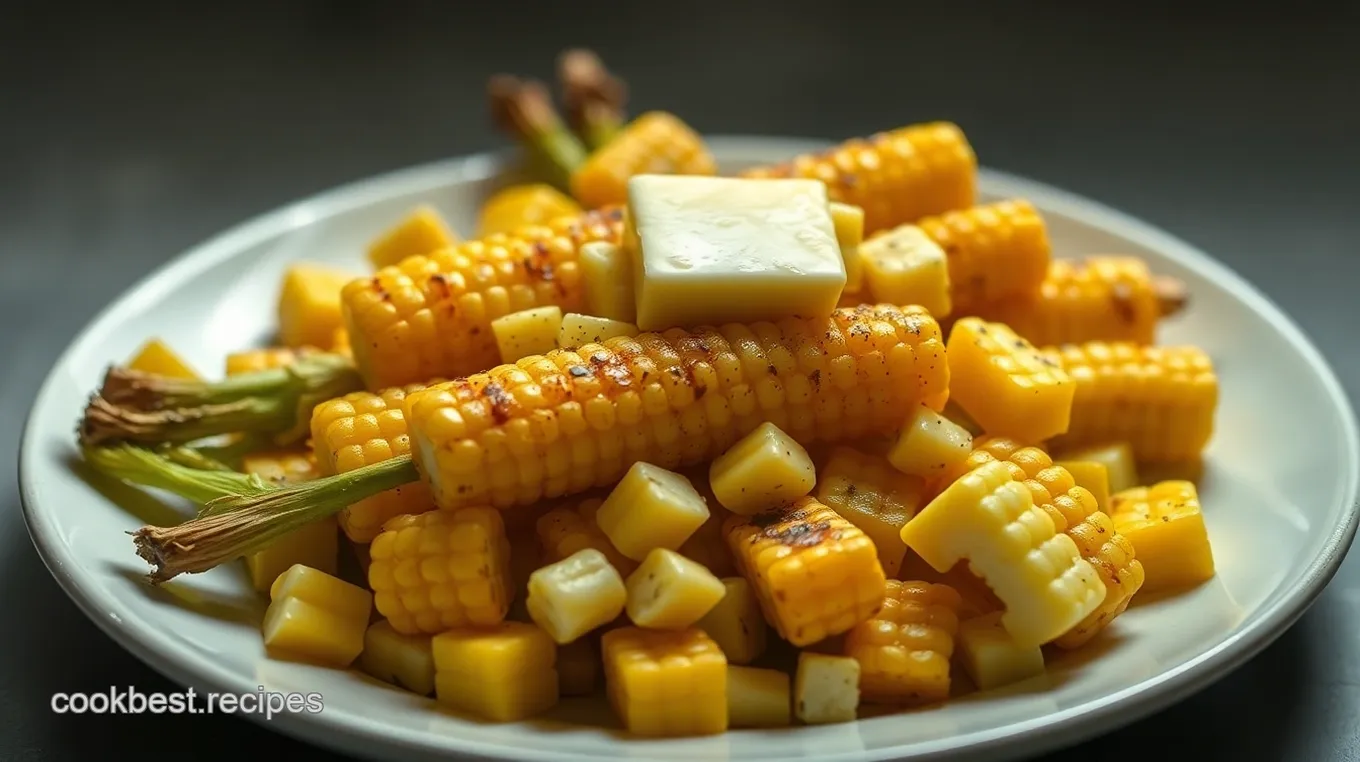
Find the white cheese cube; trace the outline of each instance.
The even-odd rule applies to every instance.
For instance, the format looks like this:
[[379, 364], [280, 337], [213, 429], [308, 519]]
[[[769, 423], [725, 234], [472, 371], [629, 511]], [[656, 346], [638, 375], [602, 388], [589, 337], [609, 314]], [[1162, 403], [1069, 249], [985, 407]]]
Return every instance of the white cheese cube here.
[[937, 413], [925, 405], [918, 405], [915, 411], [902, 428], [897, 442], [888, 453], [888, 460], [896, 468], [904, 473], [933, 479], [966, 460], [971, 453], [973, 439], [967, 430]]
[[491, 326], [503, 363], [512, 364], [525, 357], [544, 354], [557, 348], [557, 339], [564, 315], [558, 306], [546, 306], [507, 314], [492, 321]]
[[635, 275], [631, 258], [622, 247], [608, 242], [593, 242], [582, 246], [578, 261], [581, 269], [584, 299], [587, 309], [590, 314], [626, 323], [633, 323], [635, 315]]
[[773, 509], [810, 493], [816, 485], [815, 465], [806, 450], [787, 434], [773, 424], [766, 422], [738, 441], [711, 463], [710, 470], [710, 488], [721, 505], [729, 511], [742, 515], [752, 515]]
[[855, 658], [802, 651], [799, 656], [794, 689], [795, 715], [805, 724], [823, 724], [853, 721], [858, 717], [860, 666]]
[[859, 248], [865, 271], [865, 281], [875, 301], [899, 305], [919, 305], [925, 307], [936, 319], [948, 316], [952, 310], [946, 253], [919, 227], [905, 225], [871, 238]]
[[557, 339], [558, 348], [572, 349], [591, 343], [601, 343], [611, 338], [622, 336], [634, 336], [639, 332], [633, 324], [606, 318], [568, 312], [563, 318]]

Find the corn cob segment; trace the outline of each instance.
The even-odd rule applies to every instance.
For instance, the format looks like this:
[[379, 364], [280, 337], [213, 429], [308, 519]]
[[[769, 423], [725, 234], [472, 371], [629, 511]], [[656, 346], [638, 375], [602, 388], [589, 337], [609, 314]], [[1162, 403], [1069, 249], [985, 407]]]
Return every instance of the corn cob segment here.
[[727, 662], [721, 650], [702, 630], [691, 628], [680, 630], [650, 630], [627, 626], [604, 632], [601, 643], [608, 700], [614, 712], [631, 734], [647, 737], [701, 736], [725, 732], [728, 726], [727, 688], [726, 684]]
[[955, 323], [950, 333], [947, 350], [951, 376], [950, 396], [989, 434], [1012, 437], [1025, 441], [1043, 441], [1068, 430], [1076, 386], [1059, 364], [1043, 354], [1005, 325], [968, 317]]
[[717, 174], [717, 163], [698, 134], [673, 114], [655, 111], [639, 116], [606, 145], [595, 151], [576, 169], [571, 178], [571, 194], [586, 208], [594, 209], [609, 205], [626, 203], [628, 180], [637, 174], [666, 174], [712, 176]]
[[346, 284], [341, 296], [346, 330], [349, 334], [355, 363], [370, 391], [425, 381], [435, 377], [455, 378], [484, 370], [499, 363], [499, 353], [490, 321], [510, 313], [552, 304], [567, 312], [581, 312], [581, 276], [577, 261], [582, 245], [594, 241], [618, 242], [622, 227], [622, 209], [616, 208], [560, 218], [546, 225], [523, 228], [512, 234], [498, 234], [407, 260]]
[[[410, 442], [402, 404], [407, 395], [425, 387], [417, 383], [406, 387], [387, 389], [380, 393], [357, 392], [326, 402], [313, 409], [310, 425], [313, 452], [320, 471], [323, 475], [339, 474], [410, 453]], [[423, 482], [413, 482], [356, 502], [341, 512], [338, 517], [341, 529], [350, 540], [362, 543], [372, 542], [387, 520], [404, 514], [415, 515], [433, 509], [433, 501], [428, 487]]]
[[1044, 220], [1030, 202], [1022, 199], [1013, 199], [948, 212], [916, 221], [916, 225], [944, 250], [947, 262], [953, 314], [969, 314], [979, 307], [1006, 298], [1036, 294], [1045, 279], [1052, 257], [1051, 245]]
[[901, 539], [936, 571], [945, 572], [961, 560], [969, 560], [970, 568], [990, 585], [1007, 608], [1001, 622], [1021, 647], [1040, 645], [1054, 640], [1078, 625], [1101, 605], [1107, 594], [1099, 575], [1069, 536], [1057, 532], [1053, 519], [1034, 502], [1029, 488], [1013, 479], [1010, 465], [990, 461], [957, 480], [904, 527]]
[[867, 703], [897, 703], [941, 701], [949, 697], [950, 689], [950, 666], [959, 625], [959, 613], [962, 602], [958, 593], [948, 586], [916, 581], [888, 580], [881, 611], [871, 619], [856, 625], [845, 637], [845, 654], [860, 662], [860, 699]]
[[801, 444], [846, 441], [894, 430], [911, 406], [947, 389], [948, 373], [937, 323], [922, 308], [881, 306], [838, 311], [830, 317], [640, 334], [534, 357], [412, 394], [405, 403], [416, 463], [431, 484], [438, 505], [450, 508], [478, 504], [506, 507], [578, 493], [616, 483], [634, 464], [644, 461], [662, 469], [677, 470], [713, 459], [763, 423], [771, 422]]
[[1075, 389], [1070, 425], [1065, 434], [1048, 443], [1055, 449], [1070, 449], [1112, 442], [1128, 442], [1138, 462], [1177, 462], [1197, 460], [1212, 438], [1219, 391], [1213, 363], [1205, 352], [1195, 347], [1140, 346], [1128, 343], [1092, 343], [1045, 348], [1041, 354], [1059, 367], [1072, 379]]
[[865, 209], [865, 235], [926, 217], [972, 206], [976, 198], [977, 159], [963, 132], [954, 124], [939, 122], [909, 126], [861, 139], [847, 141], [824, 153], [804, 155], [778, 165], [747, 170], [741, 176], [756, 178], [804, 178], [824, 181], [832, 200], [855, 205]]
[[787, 509], [753, 517], [732, 516], [724, 527], [739, 570], [757, 592], [766, 621], [791, 645], [802, 647], [845, 632], [878, 613], [882, 605], [886, 579], [875, 548], [868, 535], [811, 496], [793, 502]]

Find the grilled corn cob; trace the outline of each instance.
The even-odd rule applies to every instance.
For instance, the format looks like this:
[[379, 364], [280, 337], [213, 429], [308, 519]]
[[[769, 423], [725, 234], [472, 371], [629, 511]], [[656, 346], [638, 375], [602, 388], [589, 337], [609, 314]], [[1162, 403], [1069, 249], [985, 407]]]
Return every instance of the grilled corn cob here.
[[1120, 492], [1112, 497], [1112, 515], [1116, 528], [1128, 537], [1145, 561], [1147, 578], [1144, 587], [1150, 592], [1190, 587], [1214, 577], [1215, 565], [1196, 488], [1192, 483], [1185, 481], [1164, 481], [1151, 486], [1134, 488]]
[[961, 560], [968, 560], [971, 568], [989, 584], [1007, 608], [1002, 623], [1020, 647], [1037, 646], [1064, 635], [1100, 607], [1106, 596], [1103, 581], [1069, 536], [1057, 532], [1052, 518], [1033, 502], [1032, 492], [1021, 482], [1013, 480], [1010, 464], [997, 461], [983, 464], [957, 480], [911, 520], [902, 531], [902, 540], [938, 572], [945, 572]]
[[800, 156], [776, 166], [752, 169], [742, 173], [743, 177], [766, 178], [792, 177], [818, 179], [827, 184], [829, 196], [834, 200], [864, 208], [866, 235], [925, 217], [972, 206], [976, 198], [977, 159], [963, 132], [955, 125], [948, 123], [929, 123], [909, 126], [861, 139], [850, 140], [824, 153]]
[[1219, 390], [1212, 361], [1204, 351], [1194, 347], [1163, 347], [1116, 343], [1095, 342], [1043, 349], [1042, 356], [1059, 367], [1072, 379], [1075, 389], [1069, 429], [1049, 443], [1056, 451], [1116, 441], [1128, 442], [1136, 459], [1142, 462], [1176, 462], [1197, 460], [1212, 437]]
[[948, 698], [950, 690], [950, 665], [959, 625], [960, 595], [950, 587], [923, 582], [888, 580], [886, 587], [882, 609], [869, 620], [859, 623], [846, 634], [845, 654], [859, 661], [861, 701], [871, 703], [933, 702]]
[[380, 270], [372, 277], [351, 281], [342, 291], [342, 305], [356, 365], [370, 391], [424, 381], [436, 377], [450, 378], [483, 371], [501, 360], [490, 322], [510, 313], [552, 304], [568, 313], [583, 310], [581, 274], [577, 261], [582, 245], [595, 241], [618, 242], [622, 227], [622, 208], [611, 208], [557, 219], [549, 223], [468, 242]]
[[1056, 639], [1055, 644], [1063, 648], [1075, 648], [1087, 642], [1125, 610], [1131, 599], [1144, 583], [1145, 571], [1130, 540], [1116, 530], [1110, 517], [1100, 510], [1097, 498], [1088, 490], [1078, 486], [1070, 473], [1039, 448], [1023, 446], [1014, 440], [993, 437], [980, 440], [956, 476], [993, 461], [999, 461], [1007, 465], [1014, 480], [1022, 482], [1031, 494], [1033, 504], [1043, 510], [1053, 522], [1056, 531], [1065, 534], [1073, 540], [1082, 555], [1099, 574], [1107, 592], [1102, 604], [1073, 629]]
[[786, 510], [751, 517], [733, 516], [724, 527], [739, 570], [757, 592], [767, 622], [791, 645], [802, 647], [845, 632], [879, 612], [882, 604], [886, 578], [872, 542], [863, 531], [811, 496], [794, 501]]
[[700, 136], [682, 121], [670, 113], [654, 111], [640, 116], [627, 126], [608, 144], [595, 151], [572, 174], [571, 191], [574, 198], [584, 206], [591, 209], [626, 203], [628, 179], [637, 174], [668, 174], [712, 176], [717, 174], [717, 163]]
[[638, 461], [673, 470], [710, 460], [765, 422], [773, 423], [801, 443], [848, 440], [895, 429], [912, 404], [937, 395], [949, 382], [936, 322], [920, 308], [883, 306], [837, 311], [832, 317], [643, 334], [584, 346], [575, 351], [559, 350], [415, 393], [405, 400], [414, 456], [431, 483], [437, 504], [448, 507], [485, 503], [503, 508], [611, 485]]
[[1071, 344], [1092, 341], [1119, 341], [1143, 344], [1154, 344], [1158, 322], [1182, 309], [1187, 301], [1184, 286], [1173, 279], [1154, 276], [1143, 259], [1135, 257], [1113, 256], [1093, 256], [1080, 261], [1054, 260], [1049, 264], [1047, 275], [1037, 292], [974, 305], [973, 314], [986, 320], [1003, 323], [1036, 346]]
[[604, 633], [601, 643], [608, 700], [614, 712], [629, 732], [639, 736], [655, 737], [708, 735], [724, 732], [728, 726], [726, 683], [727, 662], [717, 644], [700, 629], [654, 630], [625, 626]]
[[1012, 437], [1029, 442], [1043, 441], [1068, 430], [1077, 386], [1058, 363], [1018, 336], [1005, 325], [969, 317], [957, 321], [949, 334], [948, 357], [951, 379], [950, 396], [989, 434]]
[[510, 549], [500, 514], [489, 508], [469, 508], [456, 511], [432, 511], [416, 516], [400, 516], [389, 521], [370, 546], [369, 583], [377, 610], [402, 634], [435, 634], [454, 627], [495, 625], [505, 618], [513, 591], [509, 562]]
[[[310, 424], [313, 452], [320, 471], [325, 475], [339, 474], [410, 453], [410, 443], [402, 405], [406, 395], [421, 389], [423, 385], [411, 385], [403, 388], [392, 388], [379, 393], [355, 392], [319, 405], [313, 411]], [[417, 515], [433, 508], [433, 500], [427, 486], [421, 482], [413, 482], [356, 502], [338, 515], [341, 528], [349, 539], [362, 543], [371, 542], [388, 519], [404, 514]]]

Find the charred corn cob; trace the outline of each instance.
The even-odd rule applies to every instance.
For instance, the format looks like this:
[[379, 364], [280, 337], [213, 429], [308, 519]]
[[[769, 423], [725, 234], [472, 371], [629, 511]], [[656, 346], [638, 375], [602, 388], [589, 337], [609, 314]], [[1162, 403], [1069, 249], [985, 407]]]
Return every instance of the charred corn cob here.
[[1023, 199], [1012, 199], [953, 211], [919, 220], [915, 224], [944, 250], [947, 263], [952, 314], [969, 314], [981, 306], [1006, 298], [1036, 294], [1045, 279], [1052, 257], [1051, 245], [1044, 220], [1031, 203]]
[[594, 241], [618, 242], [622, 227], [622, 208], [613, 208], [558, 219], [546, 225], [526, 227], [510, 234], [498, 234], [406, 260], [375, 275], [348, 283], [342, 293], [342, 304], [356, 365], [370, 391], [424, 381], [436, 377], [450, 378], [479, 372], [498, 364], [500, 357], [490, 321], [511, 313], [545, 305], [556, 305], [566, 312], [582, 312], [581, 275], [577, 261], [582, 245]]
[[1032, 492], [1021, 482], [1013, 480], [1010, 464], [997, 461], [982, 464], [953, 483], [903, 527], [902, 540], [937, 571], [945, 572], [962, 559], [989, 584], [1007, 608], [1002, 623], [1021, 647], [1040, 645], [1066, 634], [1099, 608], [1107, 595], [1102, 580], [1069, 536], [1057, 532], [1052, 518], [1033, 502]]
[[1073, 540], [1081, 554], [1099, 574], [1106, 591], [1103, 603], [1080, 623], [1054, 642], [1061, 648], [1075, 648], [1087, 642], [1125, 610], [1132, 597], [1144, 583], [1145, 571], [1130, 540], [1116, 530], [1110, 517], [1100, 510], [1097, 499], [1090, 491], [1077, 485], [1070, 472], [1054, 463], [1040, 448], [1023, 446], [1014, 440], [994, 437], [980, 440], [956, 475], [960, 475], [987, 463], [999, 461], [1007, 465], [1014, 480], [1022, 482], [1031, 494], [1033, 504], [1043, 510], [1053, 522], [1056, 531], [1065, 534]]
[[923, 504], [924, 484], [922, 479], [899, 472], [881, 457], [869, 455], [848, 447], [837, 447], [832, 451], [819, 481], [816, 494], [818, 500], [861, 529], [873, 541], [880, 564], [888, 577], [896, 577], [907, 550], [900, 537], [901, 529]]
[[369, 586], [373, 590], [376, 608], [400, 634], [435, 634], [454, 627], [495, 625], [505, 619], [513, 589], [509, 565], [509, 544], [499, 512], [486, 508], [468, 508], [456, 511], [432, 511], [416, 516], [399, 516], [389, 521], [370, 546]]
[[1128, 441], [1137, 460], [1143, 462], [1192, 461], [1199, 458], [1212, 437], [1219, 392], [1213, 363], [1205, 352], [1195, 347], [1165, 347], [1093, 342], [1045, 349], [1042, 354], [1050, 362], [1061, 368], [1072, 380], [1075, 389], [1070, 425], [1066, 432], [1049, 443], [1054, 449], [1067, 449], [1116, 441]]
[[1154, 276], [1144, 260], [1136, 257], [1096, 256], [1079, 261], [1055, 260], [1049, 264], [1047, 275], [1037, 292], [976, 304], [972, 314], [991, 321], [1004, 323], [1036, 346], [1082, 343], [1090, 341], [1118, 341], [1145, 344], [1153, 344], [1160, 320], [1179, 311], [1187, 301], [1184, 286], [1173, 279]]
[[960, 595], [950, 587], [923, 582], [888, 580], [882, 608], [872, 619], [859, 623], [846, 634], [844, 653], [860, 662], [860, 701], [868, 703], [888, 703], [931, 702], [946, 699], [950, 691], [950, 666], [959, 625]]
[[1112, 515], [1115, 527], [1131, 541], [1146, 566], [1146, 581], [1144, 587], [1150, 592], [1189, 587], [1203, 582], [1215, 576], [1215, 565], [1196, 488], [1192, 483], [1185, 481], [1164, 481], [1148, 487], [1139, 487], [1123, 491], [1112, 497]]
[[503, 507], [567, 495], [615, 483], [638, 461], [673, 470], [710, 460], [765, 422], [773, 423], [801, 443], [844, 441], [893, 430], [913, 404], [936, 395], [949, 384], [937, 323], [920, 308], [883, 306], [838, 311], [828, 318], [645, 334], [586, 345], [575, 351], [558, 350], [413, 394], [405, 401], [414, 455], [431, 484], [438, 504], [444, 507], [481, 504]]
[[636, 174], [717, 175], [717, 163], [699, 135], [672, 113], [653, 111], [639, 116], [606, 145], [595, 151], [571, 175], [571, 193], [587, 209], [627, 202], [627, 181]]
[[1064, 433], [1069, 429], [1077, 386], [1058, 361], [1042, 353], [1003, 324], [990, 323], [969, 316], [956, 322], [949, 335], [947, 354], [951, 377], [950, 396], [976, 420], [987, 433], [1032, 442], [1039, 442]]
[[[401, 388], [391, 388], [380, 393], [356, 392], [327, 402], [314, 408], [310, 424], [313, 453], [321, 473], [325, 475], [339, 474], [410, 453], [410, 443], [402, 405], [406, 396], [424, 387], [419, 384]], [[354, 542], [371, 542], [388, 519], [404, 514], [415, 515], [433, 509], [433, 500], [427, 486], [421, 482], [413, 482], [356, 502], [341, 512], [338, 517], [342, 531]]]
[[575, 509], [565, 506], [553, 508], [538, 519], [536, 525], [536, 532], [549, 563], [560, 561], [586, 549], [592, 549], [603, 554], [620, 575], [627, 576], [636, 568], [637, 563], [617, 550], [595, 521], [595, 515], [603, 501], [595, 497], [581, 502]]
[[733, 516], [724, 528], [740, 571], [757, 592], [766, 621], [790, 644], [800, 647], [846, 632], [880, 611], [886, 580], [873, 543], [863, 531], [811, 496], [794, 501], [786, 510], [752, 517]]
[[604, 633], [601, 643], [608, 700], [614, 712], [629, 732], [639, 736], [655, 737], [708, 735], [724, 732], [728, 726], [726, 682], [727, 662], [720, 648], [701, 629], [653, 630], [625, 626]]
[[761, 178], [799, 177], [820, 180], [827, 184], [831, 199], [861, 207], [865, 213], [865, 233], [869, 234], [925, 217], [972, 206], [976, 198], [976, 157], [964, 134], [956, 125], [941, 122], [909, 126], [861, 139], [850, 140], [824, 153], [800, 156], [779, 165], [748, 170], [741, 176]]

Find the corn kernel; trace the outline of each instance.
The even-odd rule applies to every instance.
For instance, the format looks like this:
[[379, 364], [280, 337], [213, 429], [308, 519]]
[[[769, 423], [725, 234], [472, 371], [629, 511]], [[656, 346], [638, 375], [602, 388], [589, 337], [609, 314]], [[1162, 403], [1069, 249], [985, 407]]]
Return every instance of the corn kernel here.
[[865, 282], [875, 301], [899, 305], [918, 304], [924, 307], [938, 320], [948, 316], [952, 310], [947, 258], [943, 249], [920, 228], [913, 225], [905, 225], [872, 237], [859, 248], [863, 262]]
[[815, 467], [806, 450], [788, 435], [772, 423], [765, 422], [741, 439], [713, 462], [710, 471], [710, 486], [721, 505], [733, 513], [747, 516], [773, 509], [810, 493], [816, 485]]
[[431, 696], [435, 689], [435, 669], [430, 635], [407, 635], [396, 632], [386, 620], [380, 620], [370, 625], [365, 633], [363, 651], [359, 658], [359, 667], [369, 675], [422, 696]]
[[633, 263], [622, 247], [608, 242], [592, 242], [581, 247], [579, 261], [583, 283], [584, 301], [589, 314], [629, 324], [636, 324], [636, 305]]
[[598, 649], [592, 639], [582, 638], [558, 647], [557, 668], [559, 683], [559, 691], [562, 696], [585, 696], [595, 692], [600, 676], [600, 657]]
[[188, 380], [200, 380], [201, 376], [184, 360], [161, 339], [153, 339], [144, 344], [126, 365], [127, 369], [155, 375]]
[[965, 429], [923, 405], [919, 405], [903, 427], [897, 441], [887, 455], [889, 462], [899, 471], [928, 479], [935, 479], [966, 459], [972, 450], [972, 437]]
[[1076, 486], [1088, 490], [1093, 496], [1100, 511], [1108, 514], [1110, 507], [1110, 500], [1111, 494], [1108, 469], [1105, 464], [1097, 461], [1056, 461], [1054, 465], [1065, 469], [1071, 476]]
[[570, 643], [596, 628], [616, 619], [624, 610], [627, 594], [623, 579], [601, 551], [586, 548], [567, 558], [536, 570], [529, 578], [527, 606], [530, 617], [558, 644]]
[[829, 205], [836, 237], [841, 250], [845, 265], [846, 275], [845, 293], [857, 293], [862, 289], [864, 277], [864, 268], [859, 246], [863, 244], [865, 213], [863, 207], [832, 201]]
[[545, 632], [534, 625], [517, 622], [502, 622], [489, 628], [455, 629], [433, 636], [432, 647], [436, 676], [436, 700], [458, 710], [468, 712], [491, 721], [512, 722], [541, 714], [555, 705], [559, 698], [559, 680], [556, 668], [557, 646]]
[[696, 628], [680, 630], [653, 630], [625, 626], [605, 632], [601, 641], [608, 699], [612, 709], [630, 733], [645, 737], [670, 737], [710, 735], [725, 732], [728, 727], [727, 682], [727, 662], [721, 650], [705, 633]]
[[1076, 385], [1064, 370], [1003, 324], [985, 322], [972, 316], [955, 322], [946, 345], [951, 382], [950, 394], [990, 435], [1010, 437], [1023, 442], [1041, 442], [1066, 432], [1069, 426]]
[[727, 696], [729, 728], [761, 728], [786, 727], [791, 725], [791, 681], [788, 674], [777, 670], [728, 665], [727, 671]]
[[1201, 583], [1215, 576], [1215, 564], [1196, 488], [1192, 483], [1185, 481], [1164, 481], [1149, 487], [1140, 487], [1120, 492], [1112, 497], [1112, 518], [1116, 530], [1131, 542], [1146, 574], [1141, 591], [1150, 592], [1185, 589]]
[[907, 550], [900, 536], [902, 527], [924, 505], [925, 483], [921, 478], [902, 473], [892, 468], [884, 458], [864, 454], [847, 446], [833, 449], [820, 478], [816, 495], [818, 500], [864, 532], [873, 543], [885, 574], [890, 577], [897, 576]]
[[654, 629], [684, 629], [693, 625], [710, 612], [725, 595], [726, 589], [722, 582], [700, 564], [663, 547], [652, 550], [626, 581], [627, 593], [626, 609], [630, 619], [638, 626]]
[[282, 344], [292, 348], [328, 346], [338, 328], [342, 327], [340, 299], [342, 288], [356, 277], [347, 272], [329, 266], [311, 263], [299, 263], [290, 267], [285, 274], [278, 302], [278, 315], [279, 337]]
[[751, 585], [743, 577], [733, 577], [720, 580], [725, 588], [724, 597], [696, 624], [719, 645], [731, 665], [748, 665], [764, 653], [767, 643], [767, 626], [760, 607], [759, 599]]
[[457, 243], [457, 237], [438, 212], [430, 206], [422, 205], [413, 210], [409, 215], [370, 244], [367, 253], [370, 263], [378, 269], [396, 265], [409, 256], [423, 256]]
[[806, 724], [825, 724], [855, 721], [857, 717], [859, 698], [860, 664], [854, 658], [814, 653], [803, 651], [799, 656], [794, 685], [795, 714], [799, 720]]
[[574, 349], [589, 343], [601, 343], [611, 338], [622, 336], [636, 336], [639, 332], [635, 325], [611, 319], [573, 313], [569, 313], [563, 317], [557, 340], [557, 347], [564, 349]]
[[1042, 650], [1038, 646], [1020, 647], [1001, 624], [1001, 611], [962, 621], [959, 626], [958, 641], [959, 661], [971, 681], [980, 690], [990, 690], [1034, 677], [1045, 673], [1045, 664]]
[[262, 628], [266, 648], [270, 651], [337, 667], [345, 667], [352, 663], [362, 652], [372, 604], [372, 593], [321, 571], [300, 565], [296, 565], [276, 579], [271, 589], [271, 604], [266, 612]]
[[690, 481], [679, 474], [642, 461], [632, 466], [599, 508], [596, 517], [597, 524], [618, 550], [631, 560], [642, 561], [654, 548], [677, 549], [711, 516], [706, 502]]
[[1126, 442], [1119, 442], [1060, 453], [1060, 460], [1065, 463], [1070, 462], [1089, 462], [1102, 463], [1106, 468], [1110, 495], [1140, 486], [1144, 482], [1139, 473], [1131, 445]]
[[502, 363], [511, 364], [531, 355], [543, 355], [557, 348], [557, 337], [562, 325], [563, 315], [561, 308], [555, 305], [550, 305], [511, 313], [490, 322], [497, 343]]

